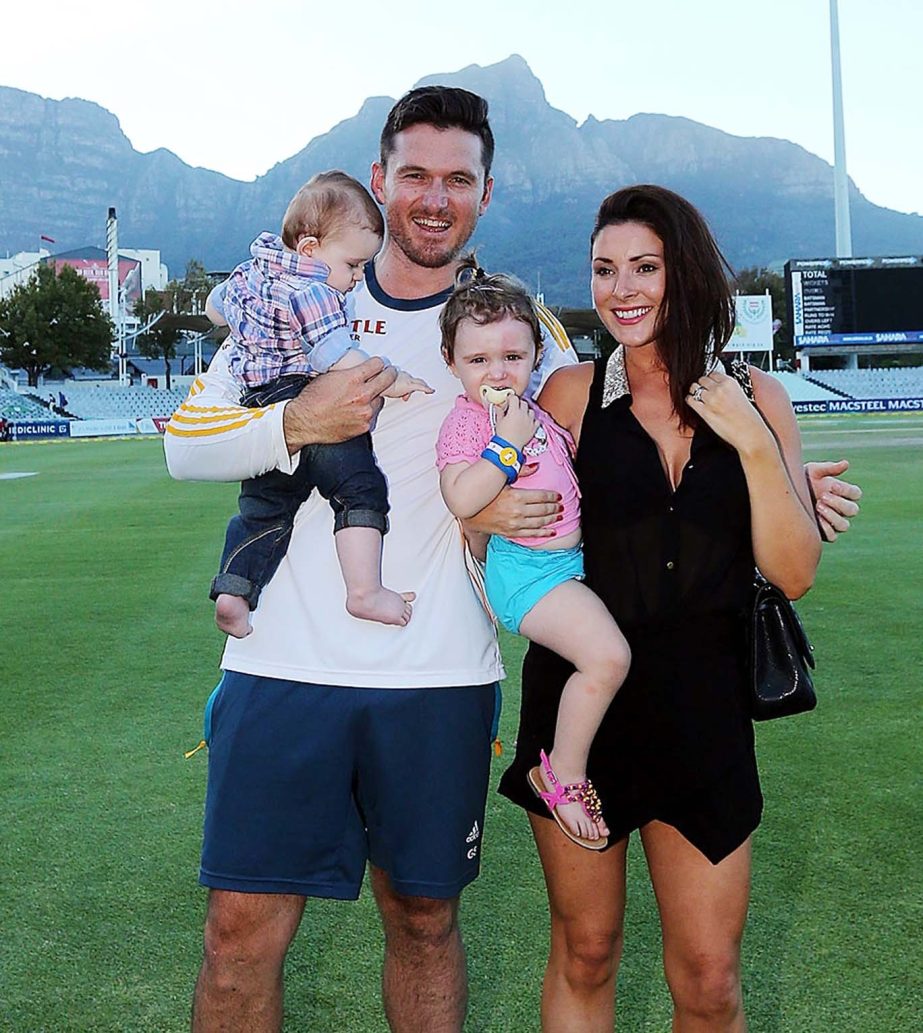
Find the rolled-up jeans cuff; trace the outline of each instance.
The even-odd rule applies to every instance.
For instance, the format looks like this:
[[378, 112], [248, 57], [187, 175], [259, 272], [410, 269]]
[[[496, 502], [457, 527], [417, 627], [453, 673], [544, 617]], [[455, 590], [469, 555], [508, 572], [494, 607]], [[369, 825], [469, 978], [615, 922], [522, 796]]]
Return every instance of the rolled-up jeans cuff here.
[[212, 601], [216, 600], [219, 595], [224, 594], [242, 597], [247, 600], [251, 610], [255, 608], [259, 594], [259, 587], [248, 579], [232, 573], [220, 573], [212, 579], [209, 596]]
[[340, 510], [335, 514], [334, 533], [349, 527], [368, 527], [376, 529], [384, 536], [389, 530], [389, 523], [387, 515], [379, 511], [368, 509], [360, 509], [354, 508]]

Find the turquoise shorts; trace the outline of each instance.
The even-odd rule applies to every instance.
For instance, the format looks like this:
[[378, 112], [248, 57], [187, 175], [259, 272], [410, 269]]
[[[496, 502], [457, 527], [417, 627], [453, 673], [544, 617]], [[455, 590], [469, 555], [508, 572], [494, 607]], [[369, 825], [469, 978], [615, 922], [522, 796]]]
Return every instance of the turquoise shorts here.
[[487, 598], [495, 614], [504, 627], [517, 634], [523, 619], [536, 603], [558, 585], [567, 581], [584, 579], [583, 551], [582, 544], [568, 549], [550, 550], [526, 547], [494, 534], [488, 543], [485, 583]]

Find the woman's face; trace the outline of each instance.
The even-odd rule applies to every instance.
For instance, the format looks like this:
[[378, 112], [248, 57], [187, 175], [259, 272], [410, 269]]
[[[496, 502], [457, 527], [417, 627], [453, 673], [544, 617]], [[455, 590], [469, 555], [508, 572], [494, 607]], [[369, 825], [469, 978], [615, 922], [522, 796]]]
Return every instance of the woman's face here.
[[629, 349], [656, 343], [657, 328], [664, 302], [666, 280], [662, 241], [648, 226], [636, 222], [606, 225], [597, 235], [592, 248], [592, 291], [594, 307], [607, 330], [620, 343]]

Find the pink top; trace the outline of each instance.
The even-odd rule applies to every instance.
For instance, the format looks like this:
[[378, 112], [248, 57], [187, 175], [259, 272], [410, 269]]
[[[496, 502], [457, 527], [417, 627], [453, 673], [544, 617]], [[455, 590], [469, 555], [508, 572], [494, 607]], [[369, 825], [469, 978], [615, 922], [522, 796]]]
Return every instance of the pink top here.
[[[571, 435], [557, 424], [548, 414], [531, 400], [527, 400], [532, 412], [545, 434], [545, 443], [538, 434], [525, 447], [527, 465], [537, 464], [537, 469], [530, 475], [515, 483], [518, 488], [557, 491], [564, 501], [562, 519], [555, 527], [557, 537], [564, 537], [580, 527], [580, 491], [571, 461], [575, 448]], [[440, 428], [436, 446], [436, 465], [440, 471], [448, 465], [460, 462], [475, 463], [493, 434], [488, 412], [481, 404], [473, 402], [461, 394]], [[549, 539], [511, 538], [513, 542], [529, 547], [549, 546]]]

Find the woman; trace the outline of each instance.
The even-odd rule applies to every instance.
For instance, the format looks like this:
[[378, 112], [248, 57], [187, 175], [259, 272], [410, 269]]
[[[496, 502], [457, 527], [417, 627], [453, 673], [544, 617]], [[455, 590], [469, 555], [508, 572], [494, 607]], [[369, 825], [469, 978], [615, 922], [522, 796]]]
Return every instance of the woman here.
[[586, 584], [602, 597], [632, 646], [632, 668], [595, 738], [587, 765], [611, 829], [609, 849], [595, 854], [570, 844], [536, 802], [526, 783], [527, 766], [552, 736], [557, 699], [569, 669], [556, 655], [533, 645], [524, 663], [522, 712], [516, 759], [501, 781], [501, 792], [528, 810], [550, 897], [552, 936], [542, 1000], [543, 1027], [553, 1032], [612, 1030], [616, 971], [621, 950], [628, 836], [638, 828], [660, 912], [666, 972], [677, 1030], [744, 1030], [738, 954], [749, 900], [751, 834], [759, 823], [762, 804], [745, 693], [744, 613], [756, 566], [791, 598], [802, 596], [811, 585], [822, 547], [802, 468], [800, 437], [784, 388], [769, 375], [750, 369], [755, 407], [718, 356], [733, 332], [733, 312], [726, 264], [702, 217], [689, 203], [662, 187], [638, 186], [619, 191], [602, 202], [591, 239], [594, 307], [619, 346], [610, 358], [559, 370], [542, 390], [541, 403], [579, 442], [575, 466], [583, 493]]

